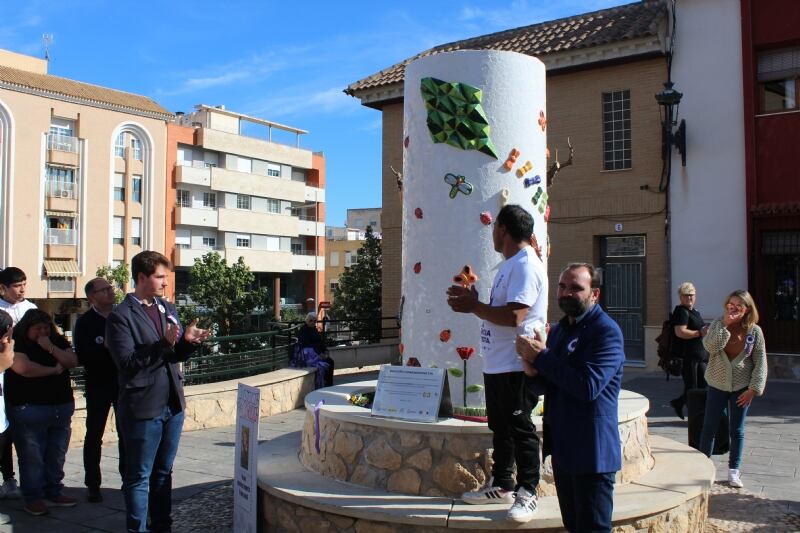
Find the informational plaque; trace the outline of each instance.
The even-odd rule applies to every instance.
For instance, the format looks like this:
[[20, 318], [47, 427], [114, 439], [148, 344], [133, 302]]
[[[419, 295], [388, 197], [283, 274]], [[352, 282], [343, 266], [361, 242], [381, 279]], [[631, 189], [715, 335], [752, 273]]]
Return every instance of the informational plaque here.
[[402, 419], [423, 422], [436, 422], [442, 396], [442, 391], [444, 379], [444, 369], [401, 366], [383, 365], [380, 371], [371, 413], [374, 416]]
[[233, 485], [234, 495], [234, 532], [255, 533], [257, 529], [257, 453], [259, 418], [260, 389], [239, 383], [238, 387], [236, 425], [234, 477]]

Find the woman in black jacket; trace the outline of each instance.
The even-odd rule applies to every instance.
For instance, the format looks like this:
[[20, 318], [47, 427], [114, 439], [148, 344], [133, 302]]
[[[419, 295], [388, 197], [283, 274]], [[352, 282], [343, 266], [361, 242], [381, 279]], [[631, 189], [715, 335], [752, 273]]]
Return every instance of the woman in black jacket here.
[[670, 401], [671, 405], [679, 418], [684, 419], [683, 409], [686, 403], [686, 393], [689, 389], [698, 388], [707, 388], [704, 376], [706, 368], [707, 354], [702, 343], [702, 337], [708, 329], [699, 312], [695, 309], [696, 299], [696, 290], [693, 284], [689, 282], [685, 282], [680, 285], [678, 292], [680, 303], [673, 311], [671, 320], [676, 338], [674, 342], [674, 353], [683, 357], [682, 375], [684, 386], [682, 395]]

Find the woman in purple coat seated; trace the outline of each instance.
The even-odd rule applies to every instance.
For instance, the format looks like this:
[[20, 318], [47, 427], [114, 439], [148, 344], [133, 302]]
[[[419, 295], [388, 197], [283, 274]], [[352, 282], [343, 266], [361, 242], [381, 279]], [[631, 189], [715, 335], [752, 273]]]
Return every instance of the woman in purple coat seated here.
[[297, 342], [294, 348], [292, 360], [290, 365], [296, 367], [317, 367], [316, 388], [332, 386], [333, 382], [334, 360], [329, 357], [327, 348], [321, 334], [316, 328], [317, 314], [311, 311], [306, 317], [304, 325], [298, 331]]

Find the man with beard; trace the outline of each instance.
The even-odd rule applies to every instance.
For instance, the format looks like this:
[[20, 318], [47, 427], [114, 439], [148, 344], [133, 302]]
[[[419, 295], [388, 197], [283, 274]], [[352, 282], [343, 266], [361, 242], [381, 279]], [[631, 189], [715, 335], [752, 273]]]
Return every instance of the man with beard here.
[[517, 351], [522, 357], [527, 375], [542, 375], [546, 380], [544, 420], [547, 436], [545, 446], [551, 448], [554, 479], [564, 527], [571, 532], [610, 532], [613, 507], [613, 491], [616, 473], [621, 467], [621, 450], [618, 429], [618, 396], [620, 391], [624, 358], [624, 342], [620, 328], [597, 304], [600, 292], [599, 273], [591, 264], [575, 263], [567, 266], [560, 275], [557, 294], [559, 307], [566, 315], [552, 328], [545, 344], [537, 331], [533, 337], [519, 336], [516, 343]]
[[[489, 303], [480, 302], [475, 287], [450, 286], [447, 291], [449, 306], [456, 312], [473, 314], [482, 319], [481, 340], [488, 425], [493, 434], [492, 475], [483, 487], [462, 496], [464, 502], [472, 504], [512, 504], [506, 518], [516, 522], [526, 522], [532, 518], [537, 508], [535, 490], [540, 477], [539, 440], [530, 414], [539, 395], [523, 371], [523, 365], [514, 348], [517, 333], [532, 333], [536, 326], [543, 325], [546, 319], [547, 279], [544, 264], [530, 245], [534, 218], [519, 205], [507, 205], [500, 210], [493, 227], [493, 246], [505, 259], [499, 266], [493, 282]], [[512, 477], [516, 462], [516, 486]]]

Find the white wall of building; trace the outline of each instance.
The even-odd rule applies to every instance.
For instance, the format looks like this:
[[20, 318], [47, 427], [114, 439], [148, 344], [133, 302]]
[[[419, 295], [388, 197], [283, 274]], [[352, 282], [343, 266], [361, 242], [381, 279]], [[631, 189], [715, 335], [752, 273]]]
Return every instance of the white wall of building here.
[[723, 298], [736, 288], [747, 288], [747, 251], [742, 67], [740, 2], [728, 0], [677, 0], [677, 26], [672, 73], [675, 88], [684, 94], [679, 112], [687, 124], [687, 166], [682, 168], [679, 153], [673, 152], [670, 197], [672, 219], [671, 270], [673, 306], [678, 304], [676, 290], [681, 281], [691, 281], [696, 285], [698, 296], [697, 308], [706, 319], [721, 315]]

